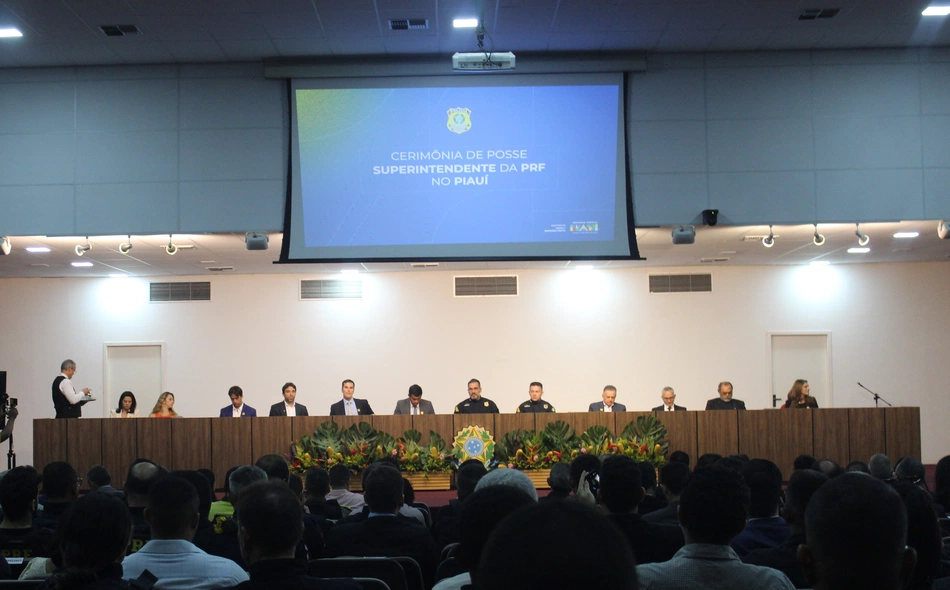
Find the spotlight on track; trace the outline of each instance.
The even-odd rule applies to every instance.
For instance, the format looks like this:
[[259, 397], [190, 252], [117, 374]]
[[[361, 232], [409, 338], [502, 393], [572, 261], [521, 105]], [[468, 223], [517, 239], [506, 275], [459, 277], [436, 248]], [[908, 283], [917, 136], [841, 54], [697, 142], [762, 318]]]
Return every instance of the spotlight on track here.
[[859, 223], [856, 223], [856, 227], [855, 234], [858, 238], [858, 244], [862, 247], [867, 246], [870, 240], [870, 237], [860, 231]]
[[817, 246], [822, 246], [825, 242], [825, 237], [818, 232], [817, 224], [814, 224], [815, 229], [813, 239], [813, 243]]
[[120, 252], [127, 255], [132, 248], [131, 240], [131, 236], [129, 234], [128, 238], [128, 242], [123, 243], [119, 245]]
[[770, 232], [768, 236], [762, 239], [762, 243], [765, 247], [769, 248], [773, 247], [775, 243], [773, 230], [772, 229], [773, 225], [769, 224]]
[[169, 237], [169, 241], [168, 245], [164, 248], [167, 254], [172, 256], [177, 253], [179, 249], [176, 245], [172, 243], [172, 236], [170, 233]]
[[82, 256], [91, 249], [91, 244], [88, 243], [88, 237], [86, 237], [86, 244], [80, 245], [75, 246], [75, 252], [78, 256]]

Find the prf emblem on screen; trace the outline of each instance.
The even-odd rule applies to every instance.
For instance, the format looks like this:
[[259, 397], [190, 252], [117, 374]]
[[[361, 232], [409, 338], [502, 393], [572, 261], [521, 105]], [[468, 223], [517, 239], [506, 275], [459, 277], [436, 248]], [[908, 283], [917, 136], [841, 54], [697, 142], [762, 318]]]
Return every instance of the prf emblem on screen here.
[[461, 134], [471, 129], [471, 110], [467, 108], [456, 107], [447, 110], [448, 115], [447, 128], [454, 133]]

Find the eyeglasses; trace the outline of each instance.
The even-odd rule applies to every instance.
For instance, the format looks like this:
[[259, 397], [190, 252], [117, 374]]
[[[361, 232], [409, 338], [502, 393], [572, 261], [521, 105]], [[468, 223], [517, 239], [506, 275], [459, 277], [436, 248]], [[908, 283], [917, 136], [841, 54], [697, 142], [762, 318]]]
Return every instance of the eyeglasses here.
[[82, 485], [83, 479], [82, 477], [77, 477], [76, 483], [80, 486]]

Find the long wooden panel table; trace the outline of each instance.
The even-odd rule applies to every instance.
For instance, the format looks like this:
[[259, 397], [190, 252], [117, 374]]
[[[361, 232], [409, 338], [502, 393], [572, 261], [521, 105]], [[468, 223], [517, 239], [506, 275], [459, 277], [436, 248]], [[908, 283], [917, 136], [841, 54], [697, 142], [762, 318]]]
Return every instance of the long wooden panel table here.
[[[220, 482], [231, 466], [247, 464], [266, 453], [288, 453], [291, 441], [309, 433], [331, 417], [186, 418], [171, 420], [138, 419], [132, 420], [104, 419], [34, 420], [34, 457], [37, 470], [54, 461], [69, 461], [83, 476], [94, 464], [105, 464], [119, 485], [131, 460], [140, 457], [149, 458], [171, 469], [211, 468]], [[906, 455], [921, 459], [920, 408], [857, 408], [849, 409], [717, 411], [654, 413], [668, 429], [669, 451], [684, 450], [695, 462], [700, 454], [710, 452], [723, 454], [742, 453], [775, 461], [787, 479], [790, 474], [794, 457], [803, 453], [834, 460], [842, 465], [856, 459], [867, 461], [874, 453], [885, 452], [895, 460]], [[420, 431], [424, 444], [435, 431], [451, 445], [457, 432], [468, 425], [484, 427], [497, 440], [514, 429], [538, 429], [555, 420], [565, 421], [579, 434], [594, 424], [608, 427], [616, 436], [643, 411], [620, 414], [572, 413], [552, 415], [516, 414], [481, 415], [355, 416], [335, 416], [331, 419], [344, 428], [363, 421], [398, 438], [411, 428]]]

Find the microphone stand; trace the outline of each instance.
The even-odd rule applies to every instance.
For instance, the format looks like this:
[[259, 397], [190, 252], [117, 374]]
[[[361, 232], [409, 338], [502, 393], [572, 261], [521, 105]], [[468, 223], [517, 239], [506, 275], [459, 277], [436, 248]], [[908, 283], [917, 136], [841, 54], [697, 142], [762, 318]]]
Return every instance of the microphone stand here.
[[872, 395], [875, 402], [875, 407], [879, 407], [879, 401], [883, 401], [888, 406], [893, 407], [893, 405], [885, 399], [878, 394], [872, 391], [859, 382], [856, 383], [863, 389], [867, 391]]

